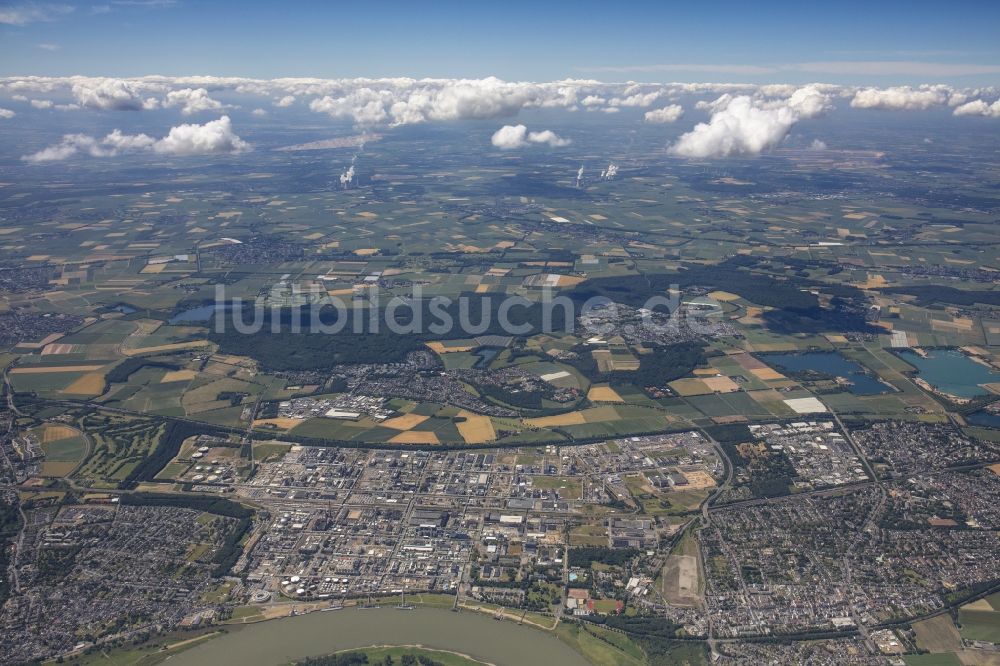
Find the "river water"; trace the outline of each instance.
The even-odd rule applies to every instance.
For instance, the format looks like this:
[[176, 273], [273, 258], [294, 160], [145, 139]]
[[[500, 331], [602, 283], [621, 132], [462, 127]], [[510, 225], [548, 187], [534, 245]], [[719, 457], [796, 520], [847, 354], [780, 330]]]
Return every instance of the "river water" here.
[[313, 613], [237, 627], [229, 633], [209, 640], [174, 656], [167, 662], [172, 666], [217, 666], [221, 664], [251, 664], [255, 666], [270, 666], [334, 652], [377, 645], [416, 645], [466, 654], [478, 660], [503, 666], [525, 666], [531, 664], [550, 666], [586, 666], [586, 660], [552, 634], [507, 620], [497, 621], [484, 614], [469, 611], [457, 613], [444, 609], [422, 608], [406, 611], [393, 608], [349, 609]]

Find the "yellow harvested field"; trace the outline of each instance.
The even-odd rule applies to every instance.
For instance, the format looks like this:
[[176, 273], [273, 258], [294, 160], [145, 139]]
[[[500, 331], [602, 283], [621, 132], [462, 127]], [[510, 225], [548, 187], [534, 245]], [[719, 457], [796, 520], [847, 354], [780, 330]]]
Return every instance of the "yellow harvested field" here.
[[989, 468], [992, 472], [998, 476], [1000, 476], [1000, 463], [996, 464], [994, 464], [989, 466]]
[[887, 282], [883, 275], [869, 273], [865, 282], [859, 285], [862, 289], [874, 289], [886, 286]]
[[380, 250], [377, 248], [363, 248], [354, 250], [353, 253], [358, 256], [371, 256], [377, 254]]
[[58, 424], [46, 424], [42, 426], [41, 443], [47, 443], [73, 437], [79, 434], [77, 430], [69, 426]]
[[984, 599], [979, 599], [975, 601], [962, 606], [962, 610], [971, 611], [978, 611], [993, 612], [995, 610], [988, 600]]
[[404, 414], [404, 415], [389, 419], [381, 423], [382, 426], [403, 431], [408, 431], [427, 420], [430, 416], [415, 414]]
[[365, 212], [361, 212], [357, 213], [357, 216], [362, 217], [368, 219], [373, 219], [378, 217], [379, 216], [375, 213], [366, 211]]
[[167, 269], [167, 264], [161, 263], [157, 264], [148, 264], [139, 272], [145, 274], [157, 274], [163, 272], [166, 267]]
[[105, 366], [99, 364], [97, 365], [77, 365], [55, 366], [23, 366], [17, 367], [9, 371], [10, 374], [43, 374], [73, 372], [90, 372], [101, 369]]
[[343, 289], [328, 290], [327, 293], [328, 295], [333, 296], [352, 295], [355, 289], [352, 288], [341, 288]]
[[789, 342], [775, 342], [773, 343], [759, 343], [751, 345], [752, 347], [751, 351], [763, 353], [772, 352], [797, 351], [798, 348], [795, 343]]
[[288, 430], [304, 422], [304, 420], [284, 417], [277, 417], [279, 418], [261, 419], [255, 419], [253, 423], [254, 427], [263, 426], [275, 426], [282, 429]]
[[718, 290], [720, 291], [713, 291], [708, 294], [709, 297], [719, 301], [728, 302], [738, 300], [740, 297], [737, 295], [729, 292]]
[[747, 391], [747, 395], [759, 403], [766, 405], [769, 403], [777, 403], [783, 401], [783, 395], [774, 389], [764, 389], [760, 390]]
[[581, 410], [558, 415], [525, 419], [525, 423], [533, 427], [544, 428], [571, 425], [581, 425], [588, 422]]
[[101, 372], [92, 372], [82, 376], [61, 391], [61, 393], [91, 396], [99, 395], [105, 391], [105, 375]]
[[600, 386], [595, 385], [590, 388], [587, 395], [588, 400], [595, 402], [606, 402], [623, 403], [624, 399], [612, 388], [606, 385]]
[[574, 286], [584, 281], [587, 278], [575, 276], [559, 275], [557, 286], [561, 287]]
[[209, 345], [209, 341], [205, 340], [197, 340], [193, 341], [140, 348], [123, 350], [124, 354], [129, 357], [149, 353], [156, 353], [170, 351], [199, 348]]
[[70, 461], [69, 462], [57, 461], [44, 461], [41, 470], [41, 476], [46, 477], [63, 477], [71, 473], [77, 467], [78, 463]]
[[487, 284], [478, 284], [475, 289], [475, 293], [484, 293], [488, 291], [491, 285]]
[[466, 410], [461, 410], [458, 415], [466, 420], [456, 423], [456, 427], [466, 443], [473, 444], [478, 444], [492, 441], [496, 439], [496, 434], [490, 417], [473, 413]]
[[455, 352], [469, 352], [477, 347], [474, 345], [453, 345], [438, 341], [431, 341], [424, 344], [436, 353], [441, 354]]
[[414, 444], [439, 444], [440, 442], [435, 432], [411, 431], [404, 431], [393, 437], [388, 441], [391, 443]]
[[525, 419], [525, 423], [531, 426], [541, 428], [583, 424], [619, 420], [621, 417], [613, 405], [605, 405], [584, 410], [546, 417], [540, 417]]
[[196, 377], [197, 375], [196, 371], [188, 369], [180, 369], [182, 370], [169, 371], [165, 374], [160, 383], [166, 383], [184, 381], [190, 380]]
[[786, 377], [772, 368], [766, 367], [764, 368], [756, 368], [749, 370], [753, 375], [759, 379], [764, 381], [784, 379]]
[[702, 380], [707, 387], [713, 391], [726, 393], [738, 391], [740, 386], [728, 376], [720, 376], [718, 377], [707, 377]]

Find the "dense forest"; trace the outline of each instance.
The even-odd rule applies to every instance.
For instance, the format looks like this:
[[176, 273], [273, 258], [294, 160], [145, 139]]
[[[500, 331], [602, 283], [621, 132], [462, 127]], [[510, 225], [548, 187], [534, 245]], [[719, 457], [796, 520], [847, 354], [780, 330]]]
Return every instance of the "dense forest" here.
[[[774, 309], [765, 313], [764, 318], [769, 328], [782, 333], [826, 331], [868, 331], [870, 327], [865, 320], [866, 307], [863, 294], [853, 286], [818, 282], [794, 274], [778, 276], [764, 272], [754, 272], [749, 269], [782, 270], [794, 267], [764, 263], [752, 258], [736, 257], [715, 265], [692, 265], [673, 273], [622, 276], [588, 280], [567, 293], [577, 302], [583, 302], [590, 298], [602, 297], [634, 307], [642, 307], [651, 296], [663, 296], [669, 289], [689, 290], [695, 288], [706, 291], [720, 290], [735, 294], [753, 303]], [[814, 292], [832, 295], [829, 307], [821, 307], [818, 296]]]
[[[223, 333], [216, 332], [216, 325], [212, 324], [210, 338], [220, 345], [220, 352], [253, 357], [269, 370], [305, 370], [328, 369], [337, 364], [402, 362], [410, 352], [425, 348], [423, 343], [434, 340], [460, 339], [484, 335], [512, 335], [501, 323], [503, 298], [466, 293], [446, 307], [428, 300], [418, 301], [414, 308], [406, 307], [379, 310], [377, 330], [371, 325], [367, 315], [348, 310], [342, 315], [330, 305], [317, 310], [263, 312], [261, 331], [241, 334], [229, 320]], [[518, 335], [540, 333], [545, 327], [542, 305], [515, 305], [504, 311], [504, 316], [512, 327], [528, 326], [527, 333], [517, 330]], [[565, 310], [556, 307], [550, 324], [553, 330], [566, 330]], [[301, 333], [289, 335], [294, 323], [300, 327]], [[400, 332], [390, 330], [386, 322], [391, 320]], [[323, 332], [314, 322], [321, 324], [332, 332]]]
[[567, 361], [593, 382], [607, 382], [616, 386], [630, 384], [640, 387], [654, 386], [661, 387], [669, 382], [687, 375], [698, 366], [705, 362], [705, 355], [702, 345], [691, 341], [677, 344], [655, 347], [651, 353], [639, 355], [639, 368], [634, 371], [623, 371], [601, 372], [591, 353], [592, 349], [584, 345], [573, 348], [578, 358]]
[[971, 306], [976, 304], [995, 305], [1000, 305], [1000, 291], [969, 290], [959, 289], [953, 287], [933, 285], [913, 285], [887, 288], [880, 290], [887, 293], [899, 293], [917, 296], [917, 305], [926, 306], [941, 303], [965, 306]]
[[108, 384], [113, 383], [123, 383], [128, 381], [130, 376], [144, 367], [151, 367], [169, 370], [179, 370], [181, 366], [173, 363], [152, 360], [145, 358], [127, 358], [113, 368], [105, 375], [105, 379]]
[[21, 528], [21, 518], [18, 504], [19, 500], [15, 493], [4, 493], [0, 498], [0, 608], [5, 603], [10, 593], [10, 581], [8, 580], [11, 549], [10, 545], [14, 542]]
[[819, 307], [818, 298], [807, 289], [816, 285], [798, 278], [779, 279], [768, 275], [743, 270], [739, 262], [729, 261], [713, 266], [695, 265], [673, 273], [625, 276], [593, 279], [580, 284], [567, 294], [575, 300], [582, 302], [590, 298], [602, 296], [633, 307], [642, 307], [650, 297], [657, 295], [661, 296], [673, 287], [683, 290], [695, 287], [701, 287], [708, 290], [724, 290], [759, 305], [794, 310], [803, 313], [812, 312]]
[[602, 546], [589, 546], [585, 547], [577, 547], [569, 549], [568, 563], [570, 567], [589, 568], [593, 562], [614, 566], [624, 566], [639, 554], [639, 550], [632, 548], [615, 549]]

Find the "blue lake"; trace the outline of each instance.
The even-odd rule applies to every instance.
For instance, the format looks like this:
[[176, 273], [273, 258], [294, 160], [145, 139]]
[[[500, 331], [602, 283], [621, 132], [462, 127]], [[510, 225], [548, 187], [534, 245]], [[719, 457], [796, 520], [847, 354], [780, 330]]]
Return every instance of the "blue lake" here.
[[988, 394], [988, 391], [979, 385], [1000, 382], [1000, 374], [984, 365], [973, 360], [958, 350], [943, 349], [927, 351], [925, 357], [909, 350], [898, 352], [899, 356], [918, 370], [917, 376], [925, 381], [941, 392], [961, 398], [972, 398]]
[[478, 369], [488, 368], [489, 364], [496, 358], [503, 349], [498, 347], [481, 347], [473, 353], [479, 358], [472, 367]]
[[[211, 320], [217, 309], [217, 304], [207, 304], [190, 308], [182, 311], [176, 314], [168, 320], [168, 324], [179, 324], [197, 322], [206, 322]], [[232, 303], [225, 303], [221, 308], [228, 312], [232, 309]], [[252, 307], [247, 309], [252, 311]]]
[[979, 410], [964, 417], [966, 422], [971, 425], [994, 428], [1000, 428], [1000, 414], [996, 414], [983, 410]]
[[760, 355], [765, 362], [791, 371], [814, 371], [847, 379], [853, 384], [847, 388], [854, 395], [875, 395], [889, 392], [892, 388], [866, 373], [865, 368], [855, 361], [850, 360], [835, 352], [808, 352], [806, 353], [781, 353]]

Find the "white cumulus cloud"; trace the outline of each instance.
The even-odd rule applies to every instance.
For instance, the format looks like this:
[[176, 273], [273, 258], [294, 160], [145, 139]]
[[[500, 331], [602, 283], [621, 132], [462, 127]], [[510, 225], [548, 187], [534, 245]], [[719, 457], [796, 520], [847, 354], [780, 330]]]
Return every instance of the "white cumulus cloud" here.
[[76, 82], [72, 86], [72, 93], [80, 106], [98, 110], [139, 110], [155, 108], [159, 105], [155, 98], [143, 99], [140, 92], [134, 84], [128, 81], [119, 79], [89, 79]]
[[22, 157], [23, 160], [31, 162], [43, 162], [64, 160], [81, 152], [94, 157], [105, 157], [115, 154], [114, 148], [102, 146], [102, 142], [91, 136], [80, 134], [66, 134], [59, 143], [45, 148], [33, 154]]
[[156, 143], [155, 139], [145, 134], [129, 135], [123, 134], [120, 130], [115, 129], [103, 139], [101, 143], [116, 152], [122, 151], [143, 150], [150, 148]]
[[223, 116], [218, 119], [201, 125], [193, 124], [185, 124], [171, 128], [167, 136], [157, 141], [153, 146], [155, 152], [177, 155], [190, 155], [224, 153], [240, 153], [250, 150], [250, 145], [234, 133], [229, 116]]
[[957, 116], [963, 116], [974, 115], [995, 118], [1000, 118], [1000, 100], [994, 101], [991, 105], [983, 100], [980, 99], [968, 102], [956, 107], [952, 113]]
[[674, 104], [662, 108], [649, 111], [644, 113], [644, 121], [648, 123], [665, 124], [672, 123], [678, 120], [682, 117], [684, 112], [682, 106]]
[[505, 125], [498, 130], [492, 135], [491, 140], [492, 145], [503, 150], [507, 150], [519, 148], [526, 145], [527, 128], [523, 125]]
[[560, 137], [554, 132], [550, 130], [544, 130], [539, 132], [530, 132], [528, 135], [528, 140], [533, 143], [546, 144], [552, 147], [563, 147], [570, 144], [571, 140]]
[[217, 111], [227, 108], [220, 101], [211, 98], [205, 88], [187, 88], [169, 92], [163, 102], [163, 107], [171, 107], [180, 106], [182, 115], [191, 115], [197, 113], [209, 111]]
[[234, 133], [228, 115], [209, 122], [202, 125], [186, 124], [171, 128], [167, 136], [158, 140], [145, 134], [125, 134], [116, 129], [101, 139], [83, 134], [65, 134], [60, 142], [32, 154], [23, 156], [22, 160], [38, 163], [64, 160], [81, 153], [93, 157], [111, 157], [121, 153], [152, 150], [156, 153], [179, 156], [244, 152], [251, 149], [250, 145]]
[[851, 106], [856, 108], [892, 110], [923, 110], [936, 106], [945, 104], [950, 96], [947, 87], [937, 86], [921, 88], [914, 88], [907, 86], [899, 86], [882, 89], [874, 88], [868, 88], [857, 91], [851, 102]]
[[563, 147], [569, 145], [571, 140], [560, 137], [550, 129], [536, 132], [528, 132], [525, 125], [505, 125], [495, 132], [491, 138], [492, 145], [503, 150], [510, 150], [525, 147], [531, 143], [540, 144], [545, 144], [551, 147]]
[[12, 118], [17, 114], [13, 111], [5, 108], [0, 108], [0, 118], [4, 119], [8, 119]]
[[608, 103], [612, 106], [635, 107], [645, 108], [650, 106], [658, 100], [662, 95], [662, 91], [653, 91], [646, 93], [637, 93], [624, 98], [618, 97], [612, 98]]
[[797, 90], [785, 100], [767, 100], [744, 95], [735, 96], [725, 95], [706, 106], [712, 110], [712, 115], [708, 123], [699, 123], [694, 129], [680, 137], [670, 150], [673, 155], [692, 158], [724, 157], [732, 155], [756, 155], [781, 143], [799, 120], [817, 117], [830, 105], [828, 96], [811, 85]]

